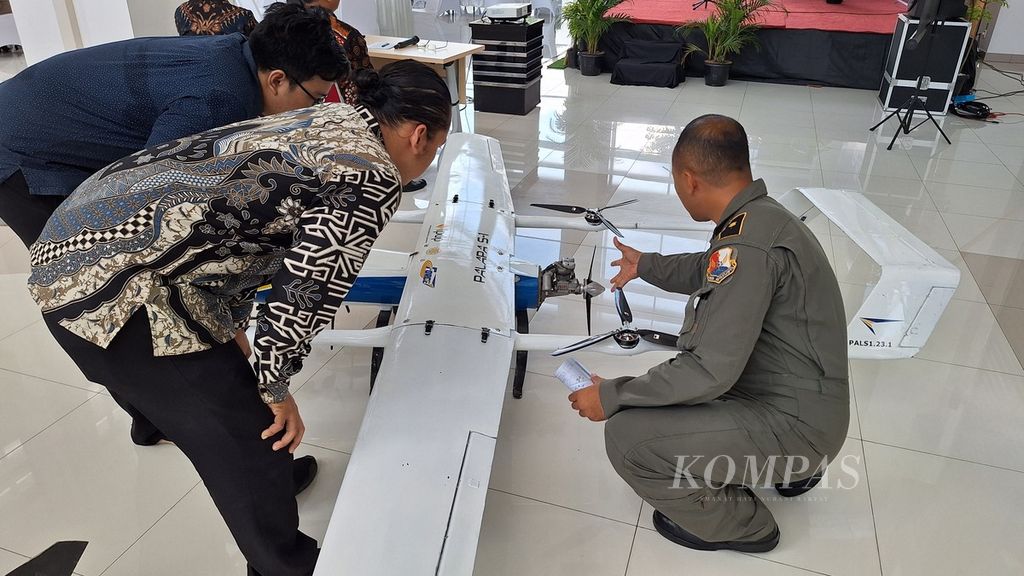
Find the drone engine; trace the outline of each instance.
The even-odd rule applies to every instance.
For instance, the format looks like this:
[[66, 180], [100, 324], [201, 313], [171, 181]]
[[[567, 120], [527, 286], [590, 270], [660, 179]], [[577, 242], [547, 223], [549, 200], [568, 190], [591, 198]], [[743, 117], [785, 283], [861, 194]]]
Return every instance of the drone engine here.
[[540, 282], [539, 299], [541, 303], [548, 297], [585, 294], [591, 297], [599, 295], [604, 291], [604, 287], [588, 278], [586, 283], [580, 281], [575, 274], [576, 264], [574, 258], [568, 257], [553, 263], [542, 270], [540, 274]]

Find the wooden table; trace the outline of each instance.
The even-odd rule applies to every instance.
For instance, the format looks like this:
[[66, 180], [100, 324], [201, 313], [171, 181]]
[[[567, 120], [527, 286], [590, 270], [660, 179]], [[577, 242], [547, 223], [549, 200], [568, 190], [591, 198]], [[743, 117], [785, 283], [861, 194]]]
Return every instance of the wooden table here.
[[453, 105], [452, 132], [462, 132], [459, 105], [467, 103], [466, 92], [469, 58], [472, 54], [483, 51], [486, 46], [473, 44], [449, 43], [443, 48], [434, 51], [433, 45], [444, 45], [444, 41], [430, 41], [430, 47], [412, 46], [398, 50], [389, 47], [406, 39], [386, 36], [366, 35], [366, 39], [369, 55], [375, 68], [379, 68], [392, 61], [411, 59], [430, 66], [439, 72], [445, 79], [451, 93]]

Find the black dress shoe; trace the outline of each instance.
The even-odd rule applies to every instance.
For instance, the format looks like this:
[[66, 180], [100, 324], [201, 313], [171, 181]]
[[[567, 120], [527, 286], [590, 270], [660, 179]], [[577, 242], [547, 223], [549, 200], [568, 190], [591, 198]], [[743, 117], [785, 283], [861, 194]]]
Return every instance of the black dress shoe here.
[[823, 477], [819, 474], [803, 480], [791, 482], [787, 484], [779, 484], [774, 486], [777, 492], [784, 497], [794, 497], [799, 496], [809, 491], [817, 485]]
[[693, 549], [705, 551], [726, 550], [755, 553], [767, 552], [775, 548], [779, 544], [780, 534], [777, 527], [774, 532], [763, 540], [750, 542], [746, 541], [711, 542], [705, 541], [691, 534], [676, 524], [671, 520], [656, 510], [653, 515], [653, 522], [657, 532], [667, 539], [679, 545]]
[[318, 472], [318, 464], [313, 456], [308, 455], [293, 460], [293, 477], [295, 489], [295, 495], [298, 495], [311, 485]]
[[402, 192], [414, 192], [419, 191], [426, 188], [427, 184], [426, 180], [422, 179], [413, 180], [403, 187]]
[[136, 445], [143, 446], [152, 446], [157, 444], [162, 441], [168, 441], [167, 437], [161, 432], [150, 425], [143, 427], [133, 420], [130, 435], [132, 440]]

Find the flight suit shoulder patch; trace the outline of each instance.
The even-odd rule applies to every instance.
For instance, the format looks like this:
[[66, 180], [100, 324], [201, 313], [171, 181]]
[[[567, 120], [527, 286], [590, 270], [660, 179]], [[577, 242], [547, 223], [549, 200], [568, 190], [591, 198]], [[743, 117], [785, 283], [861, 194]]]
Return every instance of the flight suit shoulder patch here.
[[747, 213], [743, 212], [734, 217], [723, 229], [718, 238], [721, 239], [737, 236], [739, 236], [742, 232]]
[[730, 246], [721, 248], [713, 252], [710, 257], [706, 273], [706, 277], [707, 281], [713, 284], [721, 284], [736, 271], [738, 265], [736, 248]]

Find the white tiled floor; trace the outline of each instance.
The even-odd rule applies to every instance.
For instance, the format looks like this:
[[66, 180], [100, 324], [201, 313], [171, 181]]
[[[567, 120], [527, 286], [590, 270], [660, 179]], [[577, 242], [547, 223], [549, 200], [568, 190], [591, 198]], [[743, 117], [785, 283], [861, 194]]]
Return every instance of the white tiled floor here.
[[[549, 375], [555, 362], [539, 354], [532, 357], [523, 400], [506, 402], [478, 555], [477, 575], [657, 575], [661, 574], [1004, 575], [1024, 573], [1024, 370], [1014, 348], [1023, 331], [1003, 330], [960, 252], [1024, 259], [1024, 126], [985, 125], [949, 117], [943, 121], [954, 144], [946, 145], [929, 126], [899, 140], [893, 152], [885, 151], [892, 126], [872, 135], [865, 129], [881, 117], [872, 91], [735, 83], [715, 90], [692, 78], [676, 90], [622, 88], [569, 71], [545, 70], [542, 107], [524, 118], [464, 111], [467, 126], [501, 138], [519, 211], [532, 214], [529, 202], [570, 202], [596, 206], [637, 196], [642, 203], [618, 214], [670, 220], [683, 217], [665, 169], [676, 132], [696, 115], [715, 112], [742, 118], [749, 132], [756, 175], [765, 178], [773, 195], [799, 184], [861, 189], [882, 208], [962, 268], [963, 283], [928, 346], [913, 361], [852, 363], [852, 419], [845, 455], [860, 481], [852, 489], [817, 490], [806, 500], [768, 500], [784, 534], [779, 548], [768, 554], [698, 553], [670, 544], [651, 530], [649, 508], [616, 476], [605, 458], [601, 426], [578, 419], [565, 403], [565, 393]], [[0, 226], [0, 559], [1, 574], [60, 539], [84, 539], [91, 542], [79, 569], [84, 576], [241, 575], [244, 563], [191, 466], [173, 446], [137, 448], [128, 441], [126, 417], [98, 387], [88, 383], [52, 342], [23, 288], [28, 270], [25, 249]], [[320, 478], [299, 500], [304, 530], [321, 538], [367, 401], [369, 352], [319, 348], [294, 383], [308, 429], [304, 451], [321, 459]], [[516, 255], [544, 264], [570, 254], [584, 267], [598, 245], [595, 277], [608, 279], [615, 254], [608, 234], [521, 230]], [[838, 270], [850, 315], [877, 274], [847, 238], [818, 216], [808, 220]], [[678, 326], [683, 300], [637, 281], [630, 289], [636, 323], [670, 331]], [[533, 330], [585, 333], [582, 302], [570, 298], [550, 301], [534, 316]], [[668, 252], [701, 249], [701, 237], [627, 232], [628, 241], [645, 250]], [[589, 354], [581, 358], [593, 370], [608, 376], [642, 371], [657, 360], [652, 356], [620, 360]], [[608, 295], [595, 300], [594, 331], [618, 324]], [[402, 250], [415, 230], [393, 225], [380, 244]], [[1011, 90], [1009, 81], [985, 70], [978, 86], [992, 90]], [[340, 320], [347, 327], [364, 327], [374, 311], [357, 310]], [[1020, 111], [1020, 102], [994, 101], [996, 110]]]

